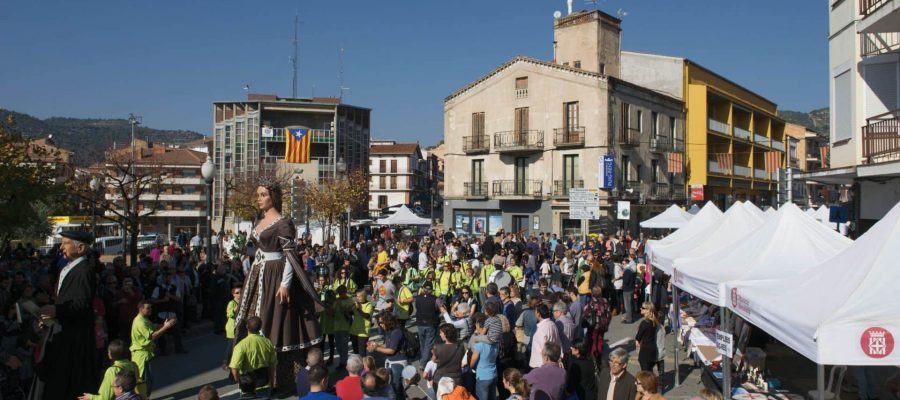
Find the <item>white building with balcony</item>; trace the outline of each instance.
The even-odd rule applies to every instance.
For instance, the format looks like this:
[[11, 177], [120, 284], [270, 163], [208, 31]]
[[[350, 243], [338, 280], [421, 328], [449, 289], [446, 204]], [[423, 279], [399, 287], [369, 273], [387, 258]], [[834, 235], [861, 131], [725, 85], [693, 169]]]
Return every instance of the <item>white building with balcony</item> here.
[[370, 216], [377, 219], [387, 208], [400, 205], [406, 205], [414, 210], [418, 209], [420, 214], [429, 206], [429, 193], [430, 171], [429, 165], [418, 143], [397, 143], [393, 141], [372, 141], [369, 150], [369, 200], [368, 207]]
[[826, 184], [841, 185], [852, 188], [853, 196], [842, 196], [842, 203], [851, 207], [851, 215], [858, 223], [858, 234], [864, 232], [900, 200], [900, 92], [900, 0], [828, 0], [829, 16], [829, 78], [830, 100], [830, 169], [806, 174], [802, 178]]

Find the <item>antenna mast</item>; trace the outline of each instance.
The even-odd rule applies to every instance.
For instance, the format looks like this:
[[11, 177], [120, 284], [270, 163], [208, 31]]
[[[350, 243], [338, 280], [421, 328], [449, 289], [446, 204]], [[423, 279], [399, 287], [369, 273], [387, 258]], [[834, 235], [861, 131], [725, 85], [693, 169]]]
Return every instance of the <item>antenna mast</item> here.
[[343, 79], [344, 71], [343, 60], [344, 52], [344, 48], [342, 47], [340, 48], [339, 63], [339, 99], [342, 100], [344, 88], [344, 77]]
[[299, 14], [295, 14], [294, 29], [293, 42], [293, 46], [292, 69], [293, 75], [292, 98], [297, 98], [298, 94], [297, 92], [298, 76], [298, 34]]

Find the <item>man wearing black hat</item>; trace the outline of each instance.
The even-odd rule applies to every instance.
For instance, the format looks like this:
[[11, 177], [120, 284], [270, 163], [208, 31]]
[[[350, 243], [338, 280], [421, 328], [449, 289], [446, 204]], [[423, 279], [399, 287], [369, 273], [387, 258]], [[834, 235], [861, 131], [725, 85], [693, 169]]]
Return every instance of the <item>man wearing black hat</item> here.
[[92, 238], [89, 233], [80, 231], [68, 231], [60, 233], [63, 239], [59, 250], [68, 262], [60, 272], [55, 288], [55, 304], [42, 307], [40, 311], [42, 320], [51, 324], [43, 356], [36, 368], [37, 374], [43, 384], [42, 399], [73, 399], [94, 389], [98, 363], [95, 352], [94, 323], [92, 301], [95, 291], [95, 279], [87, 255]]

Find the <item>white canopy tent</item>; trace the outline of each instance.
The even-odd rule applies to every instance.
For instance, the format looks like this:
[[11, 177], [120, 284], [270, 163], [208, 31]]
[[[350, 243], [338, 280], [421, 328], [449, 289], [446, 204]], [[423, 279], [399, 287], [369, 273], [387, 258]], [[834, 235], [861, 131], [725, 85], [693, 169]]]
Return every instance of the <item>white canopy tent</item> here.
[[647, 229], [652, 229], [656, 228], [661, 229], [675, 229], [680, 228], [687, 224], [690, 220], [691, 216], [680, 208], [679, 206], [673, 204], [663, 212], [647, 220], [640, 222], [640, 227]]
[[803, 213], [798, 207], [791, 203], [786, 203], [757, 229], [733, 245], [706, 254], [700, 257], [675, 259], [674, 266], [678, 272], [678, 279], [675, 283], [678, 287], [710, 303], [726, 307], [727, 297], [724, 284], [728, 281], [737, 280], [753, 280], [778, 278], [786, 275], [798, 273], [832, 257], [849, 246], [852, 241], [829, 229]]
[[731, 299], [728, 306], [746, 320], [820, 365], [900, 365], [900, 349], [894, 349], [895, 335], [900, 335], [900, 308], [896, 307], [897, 301], [896, 282], [900, 281], [900, 268], [896, 265], [900, 255], [900, 204], [896, 204], [889, 213], [849, 247], [835, 256], [807, 270], [816, 272], [804, 274], [800, 271], [787, 271], [781, 279], [727, 282], [726, 287]]
[[395, 212], [387, 217], [376, 220], [376, 224], [381, 225], [431, 225], [431, 220], [427, 218], [423, 218], [418, 216], [407, 207], [403, 205]]
[[813, 218], [814, 220], [816, 217], [816, 211], [814, 207], [809, 207], [811, 208], [808, 208], [803, 212], [807, 215]]
[[[656, 260], [656, 248], [666, 248], [677, 243], [693, 239], [697, 235], [703, 232], [722, 218], [723, 213], [711, 202], [707, 202], [699, 212], [693, 217], [689, 223], [664, 238], [660, 240], [648, 240], [646, 250], [651, 265], [658, 268], [658, 263], [661, 262]], [[670, 268], [663, 267], [662, 270], [666, 272], [670, 272]], [[672, 263], [670, 259], [667, 267]]]
[[774, 216], [778, 211], [772, 207], [768, 207], [764, 212], [767, 216], [768, 217]]
[[650, 258], [653, 266], [673, 275], [675, 283], [680, 279], [674, 267], [674, 259], [687, 256], [698, 257], [719, 249], [730, 247], [740, 239], [759, 227], [763, 223], [764, 219], [753, 212], [747, 207], [740, 203], [735, 203], [714, 223], [689, 238], [666, 245], [653, 246]]
[[767, 214], [761, 209], [753, 203], [749, 201], [746, 201], [742, 203], [746, 208], [759, 217], [763, 219], [767, 219]]

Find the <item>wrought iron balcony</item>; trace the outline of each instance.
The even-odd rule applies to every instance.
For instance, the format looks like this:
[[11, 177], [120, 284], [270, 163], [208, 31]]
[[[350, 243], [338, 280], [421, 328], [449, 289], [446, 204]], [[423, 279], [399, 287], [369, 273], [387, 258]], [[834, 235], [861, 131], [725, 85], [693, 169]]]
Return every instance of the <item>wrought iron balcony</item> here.
[[653, 184], [651, 188], [651, 197], [655, 199], [666, 199], [671, 198], [672, 188], [670, 184], [662, 182], [658, 182]]
[[539, 130], [526, 130], [524, 131], [510, 131], [498, 132], [494, 134], [494, 149], [499, 152], [504, 153], [519, 153], [541, 151], [544, 147], [544, 142], [543, 131]]
[[483, 153], [489, 152], [490, 148], [490, 140], [488, 135], [477, 135], [473, 136], [463, 136], [463, 151], [468, 154]]
[[628, 198], [639, 198], [641, 191], [641, 186], [639, 181], [632, 181], [630, 180], [622, 182], [622, 183], [618, 190], [618, 197], [623, 199]]
[[464, 197], [469, 198], [488, 198], [488, 182], [464, 182]]
[[662, 153], [671, 151], [670, 143], [669, 138], [660, 136], [650, 138], [650, 151]]
[[678, 139], [677, 138], [674, 142], [673, 147], [673, 151], [676, 152], [684, 152], [685, 150], [685, 145], [684, 140]]
[[890, 2], [892, 0], [859, 0], [859, 11], [860, 15], [864, 17], [869, 15], [882, 6]]
[[494, 180], [492, 183], [492, 193], [495, 198], [522, 199], [529, 199], [540, 198], [543, 196], [542, 189], [542, 181], [538, 180]]
[[620, 132], [619, 139], [619, 144], [622, 146], [639, 146], [640, 142], [640, 131], [636, 129], [632, 128], [625, 128]]
[[584, 184], [583, 180], [553, 180], [553, 191], [552, 193], [554, 198], [568, 198], [569, 194], [569, 190], [573, 188], [583, 188]]
[[861, 47], [861, 57], [867, 57], [892, 53], [900, 52], [900, 32], [877, 32], [873, 33], [860, 33]]
[[882, 161], [895, 160], [900, 158], [900, 120], [900, 109], [898, 109], [867, 119], [867, 125], [862, 127], [863, 156], [868, 164]]
[[672, 199], [675, 200], [681, 200], [686, 198], [685, 187], [683, 184], [676, 184], [672, 185]]
[[554, 146], [559, 147], [572, 147], [583, 146], [585, 142], [585, 127], [567, 127], [565, 128], [558, 128], [554, 129]]

